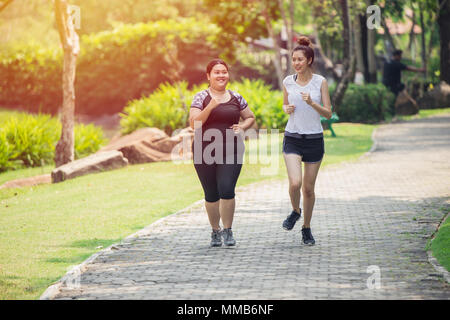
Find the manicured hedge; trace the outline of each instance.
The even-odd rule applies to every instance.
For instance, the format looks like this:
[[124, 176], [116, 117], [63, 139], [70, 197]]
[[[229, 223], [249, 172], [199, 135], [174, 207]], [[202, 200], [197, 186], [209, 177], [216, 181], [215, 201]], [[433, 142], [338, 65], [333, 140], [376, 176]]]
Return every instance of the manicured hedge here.
[[[81, 51], [77, 61], [76, 88], [76, 112], [83, 114], [113, 114], [122, 110], [127, 102], [153, 92], [162, 82], [173, 82], [177, 79], [173, 74], [178, 73], [180, 78], [192, 83], [198, 83], [204, 80], [204, 69], [208, 60], [217, 56], [217, 52], [212, 41], [220, 29], [216, 25], [192, 19], [176, 20], [170, 20], [119, 26], [115, 30], [82, 36], [80, 42]], [[54, 50], [43, 48], [36, 44], [19, 47], [14, 50], [0, 53], [0, 104], [9, 107], [19, 106], [28, 111], [56, 114], [62, 101], [61, 87], [63, 54], [61, 49]], [[180, 64], [174, 64], [174, 60]]]

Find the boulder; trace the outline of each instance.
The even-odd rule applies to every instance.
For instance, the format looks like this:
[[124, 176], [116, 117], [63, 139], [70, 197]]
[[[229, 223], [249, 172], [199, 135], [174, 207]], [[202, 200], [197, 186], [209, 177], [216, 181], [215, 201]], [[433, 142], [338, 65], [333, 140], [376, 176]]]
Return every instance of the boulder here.
[[43, 174], [45, 175], [41, 175], [27, 178], [17, 179], [6, 182], [2, 185], [1, 184], [0, 189], [7, 188], [16, 188], [28, 186], [35, 186], [35, 185], [51, 183], [51, 175], [49, 174]]
[[170, 161], [170, 154], [158, 151], [155, 147], [155, 143], [163, 139], [168, 138], [168, 135], [163, 131], [157, 128], [143, 128], [135, 131], [131, 134], [115, 138], [106, 146], [99, 151], [99, 152], [115, 150], [120, 151], [130, 164], [134, 164], [161, 161]]
[[79, 159], [56, 168], [52, 171], [51, 176], [52, 182], [55, 183], [92, 173], [116, 169], [126, 166], [128, 164], [128, 160], [124, 158], [121, 152], [115, 150], [111, 151], [98, 152], [87, 157]]
[[194, 135], [194, 130], [190, 126], [179, 131], [176, 135], [162, 139], [154, 143], [154, 147], [158, 150], [162, 152], [173, 154], [173, 158], [184, 158], [189, 157], [189, 154], [191, 154], [191, 148], [192, 142]]
[[[168, 161], [178, 159], [186, 159], [191, 151], [191, 140], [194, 134], [194, 130], [188, 127], [180, 131], [177, 135], [170, 137], [162, 130], [155, 128], [144, 128], [137, 130], [131, 134], [116, 138], [110, 142], [107, 146], [101, 149], [100, 151], [116, 150], [121, 151], [128, 160], [130, 164], [164, 161]], [[174, 151], [174, 155], [172, 157], [172, 151]]]
[[417, 114], [419, 110], [419, 106], [417, 105], [416, 101], [411, 98], [405, 91], [403, 91], [399, 93], [395, 102], [395, 113], [398, 115], [412, 115]]
[[422, 98], [418, 99], [418, 104], [421, 110], [422, 109], [447, 108], [450, 108], [450, 85], [443, 81], [433, 89], [427, 92], [425, 92]]

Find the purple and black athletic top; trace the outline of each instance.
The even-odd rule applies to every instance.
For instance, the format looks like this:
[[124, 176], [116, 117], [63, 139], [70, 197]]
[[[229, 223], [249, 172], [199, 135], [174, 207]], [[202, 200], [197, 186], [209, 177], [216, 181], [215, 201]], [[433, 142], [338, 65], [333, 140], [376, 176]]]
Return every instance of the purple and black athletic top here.
[[[234, 124], [238, 124], [240, 119], [240, 112], [249, 106], [246, 101], [239, 93], [228, 90], [231, 96], [230, 100], [219, 104], [210, 114], [208, 118], [202, 125], [200, 134], [198, 129], [196, 129], [193, 143], [194, 161], [194, 165], [205, 194], [205, 200], [208, 202], [214, 202], [220, 199], [232, 199], [235, 195], [235, 186], [241, 170], [245, 148], [243, 140], [239, 134], [235, 134], [230, 127]], [[212, 98], [207, 90], [196, 93], [190, 108], [198, 108], [202, 110], [209, 104]]]
[[[228, 128], [234, 124], [238, 124], [240, 117], [240, 112], [245, 109], [248, 105], [247, 101], [238, 93], [231, 90], [228, 90], [230, 94], [231, 98], [229, 101], [219, 104], [210, 114], [206, 122], [202, 126], [203, 130], [210, 128], [216, 128], [220, 130]], [[195, 95], [190, 108], [194, 107], [202, 110], [209, 104], [212, 98], [207, 90], [202, 90]]]

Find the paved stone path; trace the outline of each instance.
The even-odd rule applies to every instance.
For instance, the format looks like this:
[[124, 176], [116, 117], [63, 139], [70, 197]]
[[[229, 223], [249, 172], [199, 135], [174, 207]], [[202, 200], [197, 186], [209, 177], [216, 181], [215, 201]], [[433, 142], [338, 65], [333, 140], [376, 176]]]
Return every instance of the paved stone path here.
[[[312, 247], [301, 246], [300, 220], [291, 232], [283, 231], [280, 225], [290, 210], [286, 181], [274, 181], [255, 184], [238, 189], [236, 214], [233, 228], [237, 244], [234, 248], [209, 248], [210, 230], [206, 214], [201, 203], [180, 213], [168, 217], [142, 231], [139, 237], [127, 239], [114, 250], [105, 251], [86, 265], [86, 269], [81, 275], [80, 287], [73, 289], [63, 286], [56, 299], [450, 299], [450, 286], [428, 261], [425, 245], [443, 216], [443, 208], [450, 208], [450, 115], [380, 126], [375, 135], [377, 149], [356, 162], [321, 169], [316, 186], [316, 203], [312, 223], [316, 244]], [[367, 273], [368, 266], [378, 266], [382, 288], [368, 289], [367, 279], [377, 274]]]

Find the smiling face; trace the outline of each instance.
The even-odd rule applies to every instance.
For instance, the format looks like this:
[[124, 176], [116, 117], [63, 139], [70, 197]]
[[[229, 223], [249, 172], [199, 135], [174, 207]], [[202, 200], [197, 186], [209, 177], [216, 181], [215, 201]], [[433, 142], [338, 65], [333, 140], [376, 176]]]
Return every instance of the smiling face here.
[[293, 67], [297, 73], [301, 73], [304, 72], [310, 67], [311, 59], [308, 60], [305, 55], [303, 50], [297, 50], [293, 52], [292, 59], [292, 63]]
[[214, 65], [209, 74], [207, 74], [208, 79], [212, 88], [221, 91], [225, 89], [229, 80], [229, 75], [228, 70], [225, 65], [221, 64], [217, 64], [215, 65]]

